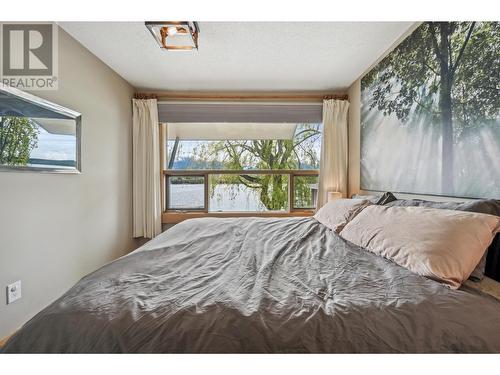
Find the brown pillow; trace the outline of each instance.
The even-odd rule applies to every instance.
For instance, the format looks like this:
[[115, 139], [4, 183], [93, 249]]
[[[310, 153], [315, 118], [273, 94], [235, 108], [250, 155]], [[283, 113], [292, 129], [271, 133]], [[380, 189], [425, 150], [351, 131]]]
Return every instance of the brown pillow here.
[[349, 220], [356, 216], [364, 207], [371, 204], [368, 200], [360, 199], [337, 199], [327, 203], [322, 207], [318, 211], [314, 216], [314, 218], [324, 225], [336, 232], [339, 233]]
[[340, 235], [347, 240], [368, 250], [384, 257], [418, 274], [446, 284], [455, 289], [459, 287], [463, 281], [467, 279], [481, 259], [496, 234], [500, 229], [500, 218], [492, 215], [419, 207], [391, 207], [374, 205], [365, 208], [342, 229]]

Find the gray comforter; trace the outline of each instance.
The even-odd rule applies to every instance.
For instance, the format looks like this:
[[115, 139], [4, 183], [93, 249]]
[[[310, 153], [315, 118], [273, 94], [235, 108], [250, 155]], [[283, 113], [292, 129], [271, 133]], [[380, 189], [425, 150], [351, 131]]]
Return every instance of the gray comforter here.
[[212, 352], [261, 352], [284, 353], [320, 352], [410, 353], [425, 352], [500, 352], [500, 301], [469, 290], [451, 290], [434, 281], [418, 276], [399, 266], [350, 244], [312, 218], [274, 219], [207, 219], [186, 220], [136, 251], [105, 266], [84, 278], [59, 299], [38, 314], [10, 339], [4, 348], [5, 352], [164, 352], [177, 353]]

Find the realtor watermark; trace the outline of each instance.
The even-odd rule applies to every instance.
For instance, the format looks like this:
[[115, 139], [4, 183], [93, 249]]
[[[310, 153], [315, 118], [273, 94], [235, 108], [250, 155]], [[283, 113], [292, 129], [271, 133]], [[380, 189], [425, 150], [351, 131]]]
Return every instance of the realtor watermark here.
[[23, 90], [58, 90], [58, 30], [57, 25], [50, 23], [0, 23], [0, 83]]

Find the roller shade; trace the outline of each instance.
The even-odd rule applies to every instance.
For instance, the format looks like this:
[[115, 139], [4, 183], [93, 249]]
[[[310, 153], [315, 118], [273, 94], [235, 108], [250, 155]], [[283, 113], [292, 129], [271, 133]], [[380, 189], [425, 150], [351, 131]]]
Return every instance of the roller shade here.
[[278, 140], [293, 139], [297, 125], [298, 124], [278, 123], [213, 123], [169, 123], [167, 135], [168, 139], [173, 140], [177, 139], [184, 140]]
[[233, 123], [318, 123], [322, 122], [322, 103], [274, 104], [218, 103], [182, 103], [158, 102], [159, 122], [174, 123], [222, 123], [226, 122]]

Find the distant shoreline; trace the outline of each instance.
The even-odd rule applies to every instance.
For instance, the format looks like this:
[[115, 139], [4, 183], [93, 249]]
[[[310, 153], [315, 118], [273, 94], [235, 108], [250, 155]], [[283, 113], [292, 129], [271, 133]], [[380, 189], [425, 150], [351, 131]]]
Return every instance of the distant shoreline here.
[[76, 167], [76, 164], [74, 160], [52, 160], [48, 159], [30, 158], [28, 162], [28, 165], [42, 166], [40, 165], [51, 167], [51, 166], [72, 167]]

